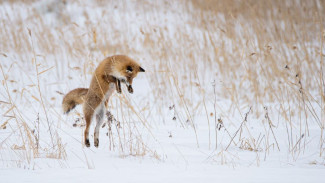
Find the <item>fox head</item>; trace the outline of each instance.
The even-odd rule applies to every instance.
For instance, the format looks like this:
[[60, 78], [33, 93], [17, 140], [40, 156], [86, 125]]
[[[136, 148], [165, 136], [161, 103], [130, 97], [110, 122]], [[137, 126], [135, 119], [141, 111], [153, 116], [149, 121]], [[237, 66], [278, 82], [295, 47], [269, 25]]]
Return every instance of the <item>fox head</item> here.
[[126, 56], [122, 55], [117, 55], [112, 58], [112, 76], [113, 76], [122, 82], [124, 82], [128, 87], [131, 86], [132, 86], [133, 79], [136, 77], [139, 72], [145, 72], [145, 71], [137, 62], [130, 58]]

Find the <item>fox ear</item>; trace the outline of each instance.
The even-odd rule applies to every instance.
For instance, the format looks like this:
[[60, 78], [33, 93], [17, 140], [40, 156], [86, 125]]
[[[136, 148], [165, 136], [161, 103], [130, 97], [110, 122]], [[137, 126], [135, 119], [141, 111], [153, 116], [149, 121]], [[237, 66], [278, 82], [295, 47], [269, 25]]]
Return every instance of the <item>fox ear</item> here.
[[145, 72], [145, 71], [141, 66], [139, 69], [139, 72]]

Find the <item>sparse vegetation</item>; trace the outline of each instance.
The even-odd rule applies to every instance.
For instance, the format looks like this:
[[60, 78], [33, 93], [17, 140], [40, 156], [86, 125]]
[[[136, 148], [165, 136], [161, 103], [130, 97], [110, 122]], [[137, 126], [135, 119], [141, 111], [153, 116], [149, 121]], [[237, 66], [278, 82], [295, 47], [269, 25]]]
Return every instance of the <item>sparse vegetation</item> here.
[[[75, 120], [77, 116], [82, 122], [79, 107], [68, 117], [63, 116], [61, 106], [62, 94], [78, 87], [88, 87], [92, 73], [99, 62], [105, 57], [116, 54], [127, 54], [138, 60], [146, 70], [146, 76], [141, 76], [134, 82], [135, 94], [114, 94], [109, 103], [109, 112], [114, 116], [103, 130], [107, 131], [107, 149], [117, 152], [121, 157], [147, 155], [159, 159], [164, 159], [164, 152], [159, 152], [160, 140], [155, 133], [159, 126], [170, 126], [192, 132], [194, 145], [203, 151], [210, 152], [206, 159], [223, 164], [235, 164], [240, 157], [240, 151], [248, 151], [256, 155], [254, 162], [258, 165], [273, 153], [284, 152], [290, 156], [290, 161], [296, 161], [309, 148], [324, 162], [325, 156], [325, 102], [324, 61], [325, 55], [324, 40], [325, 36], [324, 1], [277, 1], [260, 0], [238, 1], [197, 0], [189, 1], [104, 1], [98, 0], [93, 3], [86, 1], [61, 1], [54, 4], [12, 0], [0, 3], [0, 66], [1, 70], [0, 109], [0, 162], [6, 166], [35, 167], [35, 158], [54, 158], [60, 161], [74, 155], [72, 150], [66, 150], [69, 140], [76, 142], [75, 146], [82, 147], [81, 134], [72, 135], [69, 131], [75, 121], [77, 130], [83, 130]], [[89, 168], [95, 167], [85, 154], [81, 158]], [[170, 132], [166, 135], [169, 139], [176, 138], [177, 134]]]

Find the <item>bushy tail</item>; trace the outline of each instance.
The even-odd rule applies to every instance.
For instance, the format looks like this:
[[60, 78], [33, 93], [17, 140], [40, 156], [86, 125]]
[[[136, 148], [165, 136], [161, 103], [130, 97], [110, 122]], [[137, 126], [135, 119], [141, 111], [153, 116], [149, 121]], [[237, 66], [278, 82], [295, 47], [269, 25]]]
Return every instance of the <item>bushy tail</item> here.
[[86, 95], [88, 92], [88, 88], [78, 88], [71, 91], [64, 96], [62, 103], [63, 112], [66, 114], [67, 114], [79, 104], [82, 104]]

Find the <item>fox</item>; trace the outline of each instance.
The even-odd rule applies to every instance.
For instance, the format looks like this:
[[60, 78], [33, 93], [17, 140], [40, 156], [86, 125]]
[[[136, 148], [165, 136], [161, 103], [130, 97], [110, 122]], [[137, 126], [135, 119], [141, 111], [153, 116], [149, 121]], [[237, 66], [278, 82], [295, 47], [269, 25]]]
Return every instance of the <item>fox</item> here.
[[83, 110], [84, 118], [86, 122], [84, 133], [84, 143], [86, 147], [90, 147], [89, 136], [89, 129], [94, 115], [96, 118], [96, 124], [94, 132], [94, 146], [97, 147], [99, 146], [99, 130], [104, 120], [104, 112], [106, 107], [107, 109], [109, 99], [115, 90], [119, 93], [121, 93], [121, 83], [125, 84], [129, 93], [133, 94], [133, 88], [132, 86], [133, 80], [139, 72], [146, 72], [136, 61], [125, 55], [116, 55], [105, 58], [103, 61], [101, 61], [93, 74], [89, 88], [77, 88], [69, 92], [63, 97], [62, 106], [64, 114], [67, 114], [78, 105], [81, 104], [83, 105]]

